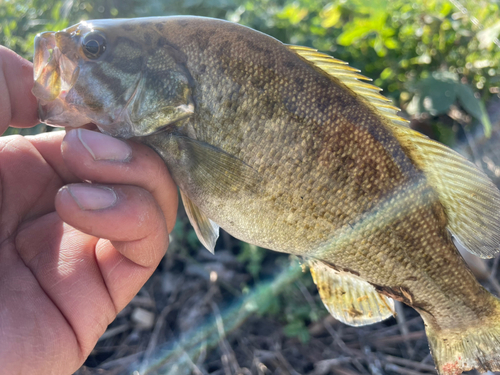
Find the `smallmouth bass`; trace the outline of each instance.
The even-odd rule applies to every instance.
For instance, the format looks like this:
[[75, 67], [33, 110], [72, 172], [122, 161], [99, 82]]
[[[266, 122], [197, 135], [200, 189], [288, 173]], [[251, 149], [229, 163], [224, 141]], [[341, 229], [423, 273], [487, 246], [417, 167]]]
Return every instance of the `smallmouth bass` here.
[[306, 47], [289, 46], [259, 32], [225, 21], [196, 17], [167, 17], [124, 20], [101, 20], [82, 22], [59, 32], [45, 32], [35, 39], [33, 94], [38, 98], [41, 120], [51, 125], [77, 127], [92, 122], [103, 132], [118, 137], [134, 139], [153, 148], [163, 158], [180, 189], [186, 211], [202, 244], [213, 253], [220, 227], [241, 240], [270, 249], [306, 257], [325, 307], [340, 321], [357, 326], [374, 323], [392, 316], [394, 298], [418, 310], [425, 323], [430, 347], [439, 374], [451, 375], [475, 368], [481, 371], [500, 370], [500, 302], [476, 281], [454, 246], [451, 235], [472, 252], [483, 257], [494, 257], [500, 250], [500, 191], [474, 165], [455, 152], [409, 128], [407, 121], [397, 116], [397, 109], [356, 71], [343, 62]]

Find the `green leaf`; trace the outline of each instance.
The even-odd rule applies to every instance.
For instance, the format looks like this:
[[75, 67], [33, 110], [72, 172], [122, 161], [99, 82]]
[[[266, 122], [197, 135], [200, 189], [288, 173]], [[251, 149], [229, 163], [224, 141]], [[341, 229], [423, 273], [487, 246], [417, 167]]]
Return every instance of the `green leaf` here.
[[390, 68], [388, 67], [384, 69], [380, 75], [380, 77], [382, 80], [386, 80], [387, 79], [393, 75], [393, 70]]
[[52, 20], [57, 21], [59, 21], [60, 17], [62, 2], [58, 2], [52, 9], [51, 14]]
[[487, 112], [484, 104], [483, 101], [479, 102], [482, 114], [481, 119], [480, 119], [482, 123], [484, 130], [485, 135], [486, 139], [491, 137], [492, 127], [489, 116]]
[[298, 337], [301, 342], [305, 343], [309, 341], [310, 337], [309, 333], [307, 328], [302, 320], [295, 320], [284, 327], [284, 334], [290, 337]]
[[373, 15], [375, 13], [382, 13], [386, 12], [389, 4], [389, 0], [379, 0], [375, 1], [371, 0], [351, 0], [350, 3], [356, 6], [356, 10], [361, 13], [369, 14]]
[[346, 30], [339, 36], [337, 40], [338, 44], [345, 46], [349, 46], [359, 39], [363, 37], [373, 31], [373, 30], [369, 24], [364, 23], [363, 25], [358, 24], [357, 27], [352, 27], [346, 28]]
[[333, 6], [333, 4], [329, 4], [323, 10], [320, 14], [320, 16], [322, 19], [321, 26], [324, 28], [329, 28], [335, 26], [338, 22], [341, 16], [341, 11], [339, 6]]
[[462, 84], [458, 84], [458, 88], [457, 92], [459, 101], [468, 114], [469, 114], [481, 122], [483, 126], [485, 135], [488, 139], [491, 135], [491, 123], [483, 102], [476, 98], [473, 91], [468, 85]]
[[302, 8], [299, 4], [294, 2], [294, 3], [286, 5], [281, 12], [276, 15], [282, 19], [287, 19], [293, 25], [300, 23], [308, 14], [308, 8]]
[[467, 85], [463, 84], [459, 84], [457, 90], [458, 98], [462, 106], [463, 106], [467, 113], [471, 115], [480, 121], [482, 115], [481, 111], [480, 102], [475, 96], [471, 88]]
[[434, 116], [437, 115], [447, 113], [451, 105], [455, 102], [457, 95], [457, 88], [460, 84], [457, 82], [458, 78], [457, 76], [448, 72], [434, 72], [431, 77], [426, 78], [417, 84], [418, 110], [419, 113], [427, 112]]

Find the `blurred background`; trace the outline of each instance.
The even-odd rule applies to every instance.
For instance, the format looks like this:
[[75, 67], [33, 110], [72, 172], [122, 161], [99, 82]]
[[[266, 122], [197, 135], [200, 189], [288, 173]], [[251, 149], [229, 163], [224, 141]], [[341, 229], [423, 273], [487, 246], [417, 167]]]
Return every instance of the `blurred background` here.
[[[243, 243], [222, 232], [214, 256], [202, 248], [181, 207], [168, 253], [149, 282], [110, 326], [78, 374], [221, 374], [283, 374], [340, 375], [435, 374], [421, 319], [413, 309], [397, 304], [397, 317], [368, 327], [352, 328], [339, 323], [325, 311], [308, 271], [301, 268], [301, 260]], [[339, 0], [176, 0], [0, 0], [0, 43], [31, 60], [34, 36], [39, 32], [59, 30], [86, 19], [179, 15], [199, 15], [226, 19], [246, 25], [271, 35], [286, 43], [313, 47], [347, 62], [375, 81], [402, 111], [401, 115], [411, 120], [411, 127], [454, 148], [474, 162], [499, 186], [500, 182], [500, 41], [500, 2], [496, 0], [414, 0]], [[468, 255], [468, 260], [476, 275], [491, 292], [500, 295], [497, 273], [498, 259], [485, 261]], [[32, 134], [53, 130], [41, 124], [31, 129], [9, 129], [6, 134]]]

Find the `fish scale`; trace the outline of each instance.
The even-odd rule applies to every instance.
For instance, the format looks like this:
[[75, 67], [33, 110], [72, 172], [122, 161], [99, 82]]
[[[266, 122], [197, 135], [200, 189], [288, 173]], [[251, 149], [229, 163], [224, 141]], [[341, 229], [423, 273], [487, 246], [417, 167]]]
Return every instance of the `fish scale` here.
[[[500, 370], [500, 302], [476, 281], [455, 248], [450, 232], [472, 252], [484, 257], [494, 257], [500, 250], [500, 192], [475, 166], [450, 149], [413, 131], [390, 103], [357, 69], [308, 47], [287, 46], [270, 37], [237, 24], [192, 16], [125, 20], [103, 20], [83, 22], [58, 33], [44, 33], [35, 40], [35, 94], [39, 100], [41, 117], [49, 124], [78, 126], [93, 121], [101, 131], [118, 137], [133, 138], [153, 148], [163, 158], [180, 189], [186, 211], [201, 242], [213, 252], [220, 226], [239, 239], [270, 249], [304, 256], [326, 307], [339, 321], [356, 326], [380, 321], [394, 315], [394, 298], [416, 309], [424, 320], [431, 349], [439, 374], [453, 375], [476, 367], [479, 371]], [[59, 41], [64, 40], [64, 51], [80, 51], [66, 57], [63, 52], [48, 54], [46, 49]], [[62, 82], [71, 89], [64, 98], [50, 82]], [[79, 69], [73, 86], [66, 81], [72, 65]], [[99, 54], [95, 56], [95, 42], [103, 40]], [[64, 60], [73, 59], [67, 67], [57, 67]], [[87, 52], [86, 39], [94, 42]]]

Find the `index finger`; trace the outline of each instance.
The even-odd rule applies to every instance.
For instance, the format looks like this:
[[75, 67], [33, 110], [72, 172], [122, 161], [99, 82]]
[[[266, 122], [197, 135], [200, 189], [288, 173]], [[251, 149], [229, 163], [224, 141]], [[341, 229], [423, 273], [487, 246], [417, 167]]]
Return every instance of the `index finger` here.
[[12, 51], [0, 45], [0, 135], [4, 132], [8, 126], [21, 127], [30, 127], [38, 124], [37, 101], [31, 92], [33, 84], [33, 71], [32, 64]]

